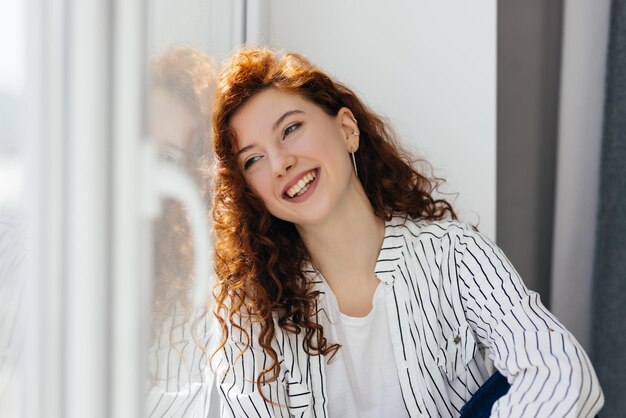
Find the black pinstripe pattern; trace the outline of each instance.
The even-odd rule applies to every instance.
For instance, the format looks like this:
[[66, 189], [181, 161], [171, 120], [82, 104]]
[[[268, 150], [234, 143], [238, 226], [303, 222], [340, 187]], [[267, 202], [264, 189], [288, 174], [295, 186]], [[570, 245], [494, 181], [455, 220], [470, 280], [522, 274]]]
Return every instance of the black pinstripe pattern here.
[[[593, 417], [603, 404], [603, 397], [594, 371], [587, 356], [573, 337], [541, 303], [537, 294], [527, 289], [501, 250], [481, 234], [458, 222], [425, 222], [395, 217], [386, 224], [386, 231], [375, 273], [387, 288], [386, 297], [390, 331], [396, 364], [388, 365], [397, 369], [405, 406], [411, 417], [459, 417], [459, 411], [488, 376], [480, 349], [485, 349], [495, 365], [512, 383], [511, 391], [494, 405], [492, 417]], [[265, 355], [256, 342], [235, 362], [241, 343], [236, 332], [221, 353], [223, 360], [218, 371], [225, 416], [250, 417], [327, 417], [324, 360], [321, 356], [310, 357], [302, 350], [302, 337], [282, 331], [278, 325], [274, 347], [281, 359], [280, 378], [267, 386], [267, 396], [279, 403], [265, 403], [252, 382], [267, 363], [255, 360]], [[318, 300], [316, 320], [324, 326], [330, 326], [320, 311], [326, 308], [326, 298], [322, 292]], [[323, 292], [326, 285], [313, 270], [306, 270], [313, 285]], [[246, 324], [249, 334], [258, 335], [257, 325]]]
[[[215, 328], [212, 318], [208, 317], [199, 325], [196, 334], [198, 341], [194, 339], [190, 327], [195, 321], [185, 321], [182, 309], [179, 305], [174, 311], [170, 317], [163, 321], [158, 332], [156, 340], [148, 355], [148, 368], [151, 378], [152, 385], [147, 396], [144, 409], [146, 417], [155, 418], [191, 417], [203, 418], [209, 416], [211, 403], [211, 390], [214, 385], [214, 376], [208, 366], [208, 356], [211, 352], [211, 346], [213, 342], [212, 333]], [[204, 347], [198, 346], [199, 341]]]

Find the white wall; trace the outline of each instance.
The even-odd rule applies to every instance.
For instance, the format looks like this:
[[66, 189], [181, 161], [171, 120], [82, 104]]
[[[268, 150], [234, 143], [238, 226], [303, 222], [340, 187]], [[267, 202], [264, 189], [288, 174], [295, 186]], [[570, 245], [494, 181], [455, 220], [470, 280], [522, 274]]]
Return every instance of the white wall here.
[[[378, 0], [313, 1], [269, 0], [264, 12], [262, 29], [258, 32], [255, 24], [247, 26], [255, 28], [248, 38], [271, 42], [272, 46], [305, 54], [315, 63], [352, 87], [376, 111], [389, 118], [402, 140], [415, 152], [427, 158], [436, 169], [436, 173], [448, 180], [445, 191], [460, 193], [455, 204], [464, 219], [473, 223], [480, 221], [479, 228], [491, 237], [495, 237], [496, 153], [496, 1], [467, 2], [463, 1], [434, 2], [425, 0], [408, 0], [389, 2]], [[266, 3], [250, 0], [252, 8]]]

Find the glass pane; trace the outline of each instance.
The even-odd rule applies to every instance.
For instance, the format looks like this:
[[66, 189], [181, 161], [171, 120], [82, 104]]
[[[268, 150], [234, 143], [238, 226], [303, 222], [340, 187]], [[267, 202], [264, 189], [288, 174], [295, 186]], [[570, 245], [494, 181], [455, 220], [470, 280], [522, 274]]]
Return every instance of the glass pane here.
[[25, 237], [26, 221], [22, 204], [26, 192], [24, 186], [25, 136], [19, 122], [23, 115], [23, 106], [25, 93], [23, 76], [25, 68], [23, 60], [26, 42], [23, 27], [23, 3], [17, 0], [10, 0], [0, 5], [0, 48], [4, 55], [0, 71], [0, 417], [17, 417], [22, 415], [22, 404], [26, 393], [22, 385], [26, 375], [24, 354], [25, 330], [24, 300], [26, 286], [24, 241]]
[[[195, 182], [198, 194], [203, 200], [207, 219], [209, 218], [211, 153], [211, 113], [218, 58], [213, 46], [228, 39], [216, 41], [211, 38], [210, 23], [216, 20], [214, 3], [201, 0], [189, 0], [177, 3], [164, 1], [149, 2], [148, 69], [147, 73], [149, 78], [145, 104], [147, 135], [157, 144], [162, 163], [173, 165], [183, 170]], [[160, 215], [154, 224], [154, 281], [152, 303], [151, 343], [148, 355], [148, 391], [145, 408], [146, 416], [159, 417], [166, 413], [175, 416], [207, 416], [211, 407], [211, 416], [216, 416], [219, 409], [217, 398], [213, 388], [208, 360], [211, 353], [209, 323], [202, 309], [193, 306], [192, 296], [196, 280], [209, 280], [196, 277], [194, 269], [194, 248], [188, 210], [183, 203], [172, 199], [163, 199]]]

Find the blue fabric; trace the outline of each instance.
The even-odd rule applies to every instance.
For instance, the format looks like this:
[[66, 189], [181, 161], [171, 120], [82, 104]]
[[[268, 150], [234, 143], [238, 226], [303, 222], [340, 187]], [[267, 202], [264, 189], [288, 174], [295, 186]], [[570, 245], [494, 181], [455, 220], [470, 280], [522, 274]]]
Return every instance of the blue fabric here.
[[489, 418], [492, 407], [496, 401], [507, 393], [510, 388], [510, 385], [505, 377], [500, 372], [496, 371], [478, 390], [460, 411], [461, 413], [460, 418]]
[[496, 371], [478, 390], [461, 410], [460, 418], [488, 418], [490, 415], [491, 409], [493, 405], [499, 398], [507, 393], [510, 387], [510, 386], [506, 378], [500, 373]]

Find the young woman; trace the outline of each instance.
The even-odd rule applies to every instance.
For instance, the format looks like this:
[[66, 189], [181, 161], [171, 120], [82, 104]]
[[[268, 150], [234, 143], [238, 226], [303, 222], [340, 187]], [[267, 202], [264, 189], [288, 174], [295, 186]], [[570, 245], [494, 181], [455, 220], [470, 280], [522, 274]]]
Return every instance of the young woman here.
[[591, 417], [602, 407], [603, 397], [590, 361], [572, 335], [542, 305], [537, 294], [527, 289], [502, 252], [478, 231], [458, 221], [450, 204], [432, 197], [436, 182], [417, 171], [409, 155], [399, 148], [389, 127], [348, 89], [298, 55], [243, 48], [229, 58], [218, 80], [213, 121], [215, 154], [217, 161], [214, 201], [218, 285], [216, 291], [216, 307], [224, 338], [216, 354], [218, 389], [223, 400], [222, 415], [242, 417], [455, 417], [488, 377], [481, 350], [485, 349], [497, 368], [511, 383], [510, 391], [493, 405], [492, 417]]

